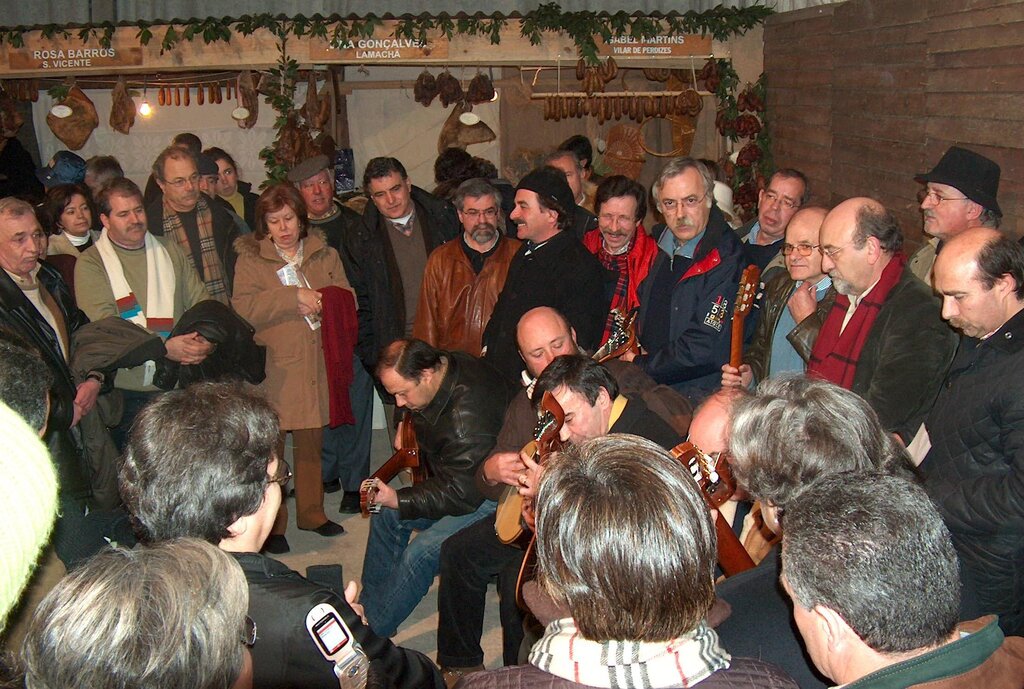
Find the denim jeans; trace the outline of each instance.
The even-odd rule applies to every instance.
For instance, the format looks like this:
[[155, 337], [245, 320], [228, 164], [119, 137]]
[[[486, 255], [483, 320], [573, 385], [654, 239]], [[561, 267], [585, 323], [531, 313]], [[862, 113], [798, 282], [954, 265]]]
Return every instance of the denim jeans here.
[[373, 383], [358, 357], [353, 357], [353, 379], [348, 392], [356, 424], [345, 424], [335, 428], [325, 427], [323, 432], [322, 455], [322, 479], [324, 483], [339, 479], [345, 492], [358, 492], [361, 482], [370, 475], [370, 460], [373, 402]]
[[485, 500], [473, 513], [457, 516], [446, 516], [436, 520], [427, 518], [404, 520], [399, 519], [397, 510], [386, 508], [372, 517], [362, 573], [363, 590], [360, 599], [371, 627], [378, 636], [387, 638], [393, 635], [427, 592], [438, 572], [441, 546], [448, 537], [480, 519], [494, 514], [497, 503]]

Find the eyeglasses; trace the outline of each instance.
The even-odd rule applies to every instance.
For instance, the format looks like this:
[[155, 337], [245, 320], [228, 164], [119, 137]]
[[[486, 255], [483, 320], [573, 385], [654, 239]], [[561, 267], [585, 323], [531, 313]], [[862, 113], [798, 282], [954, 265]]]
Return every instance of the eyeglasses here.
[[814, 249], [819, 248], [819, 245], [800, 244], [796, 245], [784, 243], [781, 251], [784, 256], [788, 256], [795, 251], [799, 255], [805, 257], [810, 256]]
[[497, 217], [498, 212], [497, 208], [492, 207], [481, 211], [477, 209], [473, 209], [462, 211], [462, 214], [474, 221], [481, 216], [489, 219], [493, 219]]
[[690, 209], [696, 208], [699, 205], [707, 198], [707, 193], [700, 196], [693, 195], [680, 199], [661, 199], [659, 202], [663, 211], [674, 211], [680, 204]]
[[241, 643], [248, 648], [254, 647], [257, 637], [257, 627], [255, 622], [246, 614], [243, 624], [240, 637]]
[[825, 248], [819, 245], [818, 250], [821, 255], [829, 258], [833, 258], [840, 252], [844, 249], [856, 243], [852, 241], [848, 243], [839, 247]]
[[779, 196], [775, 191], [769, 190], [764, 192], [765, 198], [769, 205], [778, 204], [787, 209], [788, 210], [793, 210], [799, 208], [800, 204], [798, 202], [788, 198]]
[[198, 184], [200, 177], [198, 173], [195, 173], [186, 178], [187, 177], [178, 178], [165, 182], [169, 185], [176, 188], [182, 188], [187, 184], [191, 186], [194, 186]]
[[922, 189], [918, 194], [918, 203], [923, 204], [926, 200], [930, 200], [937, 205], [945, 201], [961, 201], [970, 200], [967, 196], [959, 197], [944, 197], [934, 190], [930, 189]]
[[282, 474], [279, 469], [279, 475], [268, 479], [268, 483], [278, 483], [282, 488], [292, 479], [294, 475], [290, 467], [284, 460], [279, 460], [284, 468], [284, 473]]

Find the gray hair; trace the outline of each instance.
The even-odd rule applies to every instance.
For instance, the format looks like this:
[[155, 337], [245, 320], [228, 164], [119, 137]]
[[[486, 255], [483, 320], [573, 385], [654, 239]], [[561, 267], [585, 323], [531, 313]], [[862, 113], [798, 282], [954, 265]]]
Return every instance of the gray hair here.
[[680, 636], [698, 627], [714, 601], [713, 574], [717, 554], [715, 532], [708, 507], [688, 470], [652, 441], [626, 434], [612, 434], [573, 445], [553, 456], [541, 481], [537, 501], [537, 549], [541, 584], [555, 600], [568, 606], [583, 637], [594, 640], [666, 641]]
[[125, 687], [212, 689], [228, 689], [239, 676], [244, 661], [241, 637], [248, 605], [248, 588], [240, 566], [231, 556], [210, 544], [188, 538], [131, 550], [108, 548], [58, 582], [38, 607], [23, 645], [27, 689], [121, 689]]
[[783, 509], [821, 476], [843, 471], [860, 470], [879, 470], [891, 473], [902, 472], [908, 475], [912, 472], [906, 450], [883, 428], [874, 410], [857, 394], [825, 381], [804, 376], [781, 376], [768, 379], [760, 384], [755, 395], [735, 402], [731, 423], [730, 442], [733, 473], [752, 495]]
[[550, 165], [553, 161], [557, 161], [566, 158], [571, 159], [579, 171], [583, 171], [585, 167], [581, 158], [576, 151], [569, 149], [558, 149], [547, 156], [544, 161], [544, 165]]
[[934, 647], [949, 639], [958, 621], [961, 589], [957, 556], [948, 530], [924, 489], [906, 480], [885, 474], [848, 472], [822, 478], [785, 512], [785, 534], [782, 555], [784, 576], [798, 605], [809, 611], [818, 605], [837, 611], [863, 642], [878, 653], [895, 654]]
[[705, 164], [694, 158], [688, 157], [679, 157], [671, 159], [660, 173], [652, 188], [654, 198], [660, 206], [660, 199], [661, 189], [668, 180], [684, 173], [690, 169], [695, 169], [701, 178], [709, 205], [713, 200], [714, 177]]
[[20, 218], [29, 214], [35, 215], [33, 207], [27, 202], [21, 199], [11, 196], [0, 199], [0, 217], [7, 216], [14, 218]]
[[475, 199], [487, 196], [492, 196], [500, 211], [501, 203], [501, 195], [499, 191], [486, 180], [479, 178], [472, 178], [464, 181], [457, 188], [452, 198], [452, 203], [457, 209], [462, 210], [464, 202], [466, 198], [471, 198]]
[[875, 237], [884, 251], [894, 253], [902, 248], [904, 237], [898, 221], [892, 212], [881, 206], [875, 207], [871, 204], [866, 203], [858, 209], [856, 216], [856, 227], [852, 237], [852, 242], [858, 249], [862, 248], [869, 237]]

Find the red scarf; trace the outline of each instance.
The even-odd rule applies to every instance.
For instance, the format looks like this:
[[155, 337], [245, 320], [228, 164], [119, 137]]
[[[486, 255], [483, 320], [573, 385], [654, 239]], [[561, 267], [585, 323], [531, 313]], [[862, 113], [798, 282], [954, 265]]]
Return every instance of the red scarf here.
[[812, 351], [807, 369], [808, 374], [834, 383], [846, 389], [851, 389], [863, 347], [877, 316], [889, 293], [900, 280], [907, 258], [903, 253], [896, 253], [884, 269], [878, 282], [859, 303], [845, 329], [842, 325], [850, 304], [849, 296], [839, 294], [820, 331]]
[[340, 425], [357, 423], [352, 410], [349, 394], [349, 387], [353, 379], [353, 355], [358, 327], [355, 304], [351, 291], [335, 286], [327, 286], [319, 290], [322, 296], [322, 346], [325, 360], [329, 397], [330, 428], [335, 428]]

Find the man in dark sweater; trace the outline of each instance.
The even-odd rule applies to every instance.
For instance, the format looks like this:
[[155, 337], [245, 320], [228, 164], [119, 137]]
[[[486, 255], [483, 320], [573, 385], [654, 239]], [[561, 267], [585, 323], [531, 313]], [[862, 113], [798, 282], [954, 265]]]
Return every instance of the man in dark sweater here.
[[532, 171], [520, 181], [516, 194], [516, 207], [510, 216], [518, 227], [517, 237], [525, 241], [511, 261], [506, 280], [484, 334], [485, 358], [510, 380], [518, 380], [523, 364], [516, 349], [515, 331], [521, 317], [529, 310], [541, 306], [550, 306], [564, 314], [575, 331], [579, 345], [589, 350], [596, 349], [601, 339], [608, 310], [608, 300], [604, 292], [604, 270], [598, 260], [567, 230], [572, 219], [571, 209], [576, 205], [563, 173], [553, 168], [543, 167]]
[[414, 651], [401, 649], [373, 633], [347, 601], [354, 600], [354, 584], [343, 592], [339, 582], [329, 586], [306, 579], [281, 563], [259, 553], [273, 524], [290, 471], [274, 454], [279, 432], [277, 417], [267, 401], [251, 389], [227, 382], [199, 384], [164, 394], [137, 417], [120, 476], [121, 493], [144, 542], [157, 542], [184, 537], [204, 539], [233, 555], [242, 567], [249, 587], [249, 615], [256, 624], [259, 643], [252, 648], [254, 688], [316, 687], [338, 689], [332, 663], [325, 661], [305, 629], [305, 615], [315, 606], [324, 602], [336, 608], [371, 661], [371, 670], [382, 674], [382, 684], [412, 689], [444, 687], [429, 659]]

